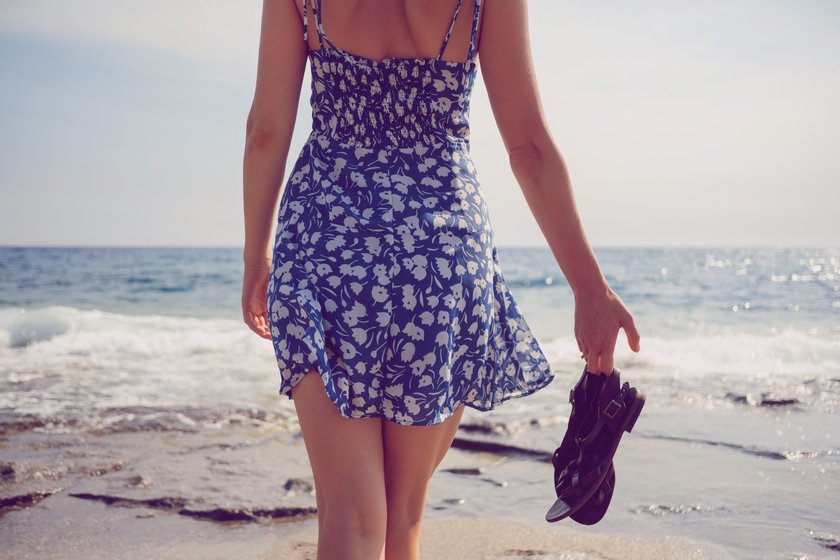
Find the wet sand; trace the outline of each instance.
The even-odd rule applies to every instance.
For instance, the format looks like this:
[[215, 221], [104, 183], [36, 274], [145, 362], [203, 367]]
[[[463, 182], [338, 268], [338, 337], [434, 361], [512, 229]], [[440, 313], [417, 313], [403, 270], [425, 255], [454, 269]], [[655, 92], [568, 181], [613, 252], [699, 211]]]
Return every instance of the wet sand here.
[[[317, 529], [313, 483], [303, 440], [293, 424], [255, 410], [208, 416], [205, 410], [142, 410], [137, 407], [119, 411], [120, 421], [99, 429], [50, 424], [49, 420], [18, 415], [0, 416], [0, 557], [18, 560], [156, 558], [314, 558]], [[616, 458], [617, 490], [605, 519], [595, 526], [585, 527], [568, 520], [549, 525], [543, 518], [552, 501], [550, 445], [565, 430], [565, 416], [540, 414], [540, 422], [505, 420], [498, 414], [468, 411], [451, 448], [430, 482], [423, 536], [423, 558], [565, 558], [801, 558], [833, 558], [840, 542], [830, 529], [832, 474], [810, 454], [774, 452], [768, 448], [638, 431], [628, 435]], [[761, 501], [769, 494], [779, 497], [771, 508]], [[778, 509], [779, 498], [788, 505]]]
[[[147, 419], [137, 425], [131, 420], [103, 431], [63, 432], [22, 416], [0, 423], [0, 541], [3, 545], [1, 557], [19, 560], [173, 558], [313, 558], [317, 536], [315, 500], [308, 458], [299, 431], [285, 426], [267, 428], [260, 414], [239, 414], [240, 422], [228, 422], [222, 427], [172, 430], [172, 420], [156, 432]], [[597, 526], [585, 527], [566, 520], [549, 525], [543, 517], [552, 500], [550, 452], [544, 441], [527, 434], [499, 436], [515, 429], [511, 423], [494, 424], [487, 415], [470, 412], [430, 484], [422, 542], [423, 558], [493, 559], [680, 558], [790, 558], [790, 549], [805, 548], [790, 541], [796, 533], [777, 508], [769, 511], [754, 501], [772, 488], [777, 495], [803, 482], [796, 468], [817, 482], [824, 477], [809, 460], [696, 440], [684, 441], [641, 433], [630, 435], [617, 456], [618, 486], [608, 514]], [[832, 515], [820, 502], [828, 488], [815, 484], [808, 503], [789, 502], [801, 527], [799, 536], [808, 546], [807, 558], [831, 558], [840, 547], [835, 535], [819, 529]], [[771, 532], [709, 531], [726, 521], [775, 529]], [[562, 433], [564, 417], [541, 428]], [[714, 504], [705, 497], [716, 493], [729, 499]], [[683, 468], [704, 463], [703, 471]]]
[[[486, 518], [450, 518], [430, 520], [424, 524], [421, 540], [421, 557], [431, 559], [497, 559], [514, 560], [521, 559], [554, 560], [679, 558], [684, 559], [727, 558], [706, 545], [670, 538], [655, 539], [645, 538], [608, 537], [557, 527], [539, 527], [508, 519]], [[318, 537], [314, 528], [307, 528], [289, 535], [277, 552], [280, 558], [316, 559], [314, 545]]]
[[[285, 522], [221, 522], [209, 523], [173, 513], [76, 500], [66, 495], [53, 497], [48, 505], [21, 511], [3, 521], [4, 558], [20, 560], [113, 559], [208, 560], [237, 558], [252, 559], [314, 560], [316, 556], [317, 529], [315, 519]], [[707, 544], [669, 537], [657, 538], [638, 538], [598, 535], [568, 526], [538, 526], [510, 519], [442, 517], [424, 521], [420, 555], [425, 559], [528, 559], [557, 560], [678, 558], [682, 559], [729, 558], [728, 554]]]
[[[243, 558], [314, 559], [317, 536], [315, 501], [308, 461], [299, 432], [243, 426], [214, 432], [204, 429], [193, 432], [149, 431], [86, 434], [42, 433], [20, 421], [0, 439], [3, 455], [0, 467], [0, 540], [5, 548], [2, 556], [18, 560], [85, 559], [186, 559]], [[541, 517], [548, 505], [550, 468], [541, 454], [511, 445], [499, 449], [481, 442], [481, 425], [467, 423], [432, 479], [422, 540], [423, 558], [575, 559], [596, 558], [726, 558], [710, 545], [677, 538], [639, 537], [620, 531], [613, 535], [569, 523], [547, 524]], [[622, 499], [616, 499], [615, 511], [607, 516], [622, 519]]]

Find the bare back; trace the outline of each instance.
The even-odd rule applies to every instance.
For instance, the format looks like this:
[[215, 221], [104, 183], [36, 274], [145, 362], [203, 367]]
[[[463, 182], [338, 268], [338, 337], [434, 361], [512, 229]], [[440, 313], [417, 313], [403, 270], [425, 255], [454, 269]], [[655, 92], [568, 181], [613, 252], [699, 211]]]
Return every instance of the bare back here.
[[[374, 3], [364, 0], [306, 0], [311, 6], [320, 4], [322, 25], [326, 34], [336, 46], [345, 51], [368, 59], [377, 60], [394, 57], [435, 58], [443, 42], [447, 43], [440, 59], [447, 61], [466, 61], [468, 54], [475, 0], [390, 0], [386, 2]], [[312, 9], [306, 10], [302, 0], [296, 3], [301, 19], [306, 18], [308, 29], [315, 29], [316, 21]], [[310, 51], [321, 48], [317, 33], [308, 33], [308, 44]], [[478, 48], [478, 35], [476, 41], [476, 52]], [[479, 14], [479, 36], [481, 18]]]

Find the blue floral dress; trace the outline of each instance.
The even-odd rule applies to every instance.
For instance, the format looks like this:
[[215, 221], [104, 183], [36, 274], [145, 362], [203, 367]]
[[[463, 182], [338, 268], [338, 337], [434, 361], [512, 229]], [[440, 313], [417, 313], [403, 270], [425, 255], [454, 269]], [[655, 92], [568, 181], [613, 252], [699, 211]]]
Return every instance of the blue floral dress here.
[[437, 58], [393, 57], [378, 61], [341, 50], [324, 34], [320, 0], [311, 0], [321, 48], [309, 51], [313, 127], [295, 163], [281, 197], [267, 297], [273, 346], [280, 372], [280, 394], [292, 397], [291, 390], [310, 369], [319, 373], [329, 397], [344, 418], [377, 417], [404, 425], [429, 425], [443, 422], [461, 404], [488, 411], [509, 398], [526, 396], [549, 384], [554, 377], [550, 366], [510, 292], [499, 266], [490, 218], [470, 152], [468, 112], [477, 67], [474, 59], [480, 2], [475, 0], [468, 61], [448, 61], [441, 59], [462, 4], [459, 0]]

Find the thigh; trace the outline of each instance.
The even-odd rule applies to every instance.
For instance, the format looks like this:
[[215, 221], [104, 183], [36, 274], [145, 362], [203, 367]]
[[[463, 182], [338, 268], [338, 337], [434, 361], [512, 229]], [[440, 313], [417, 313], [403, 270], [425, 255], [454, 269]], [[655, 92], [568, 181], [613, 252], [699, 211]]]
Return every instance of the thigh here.
[[384, 516], [386, 504], [385, 499], [382, 433], [382, 420], [378, 418], [346, 418], [341, 416], [336, 406], [328, 397], [318, 372], [312, 370], [293, 388], [293, 398], [313, 473], [319, 508], [353, 508], [366, 515]]
[[464, 409], [462, 404], [451, 417], [438, 424], [430, 426], [419, 426], [401, 425], [387, 421], [383, 422], [383, 433], [385, 476], [385, 484], [390, 515], [396, 506], [406, 515], [420, 517], [425, 506], [425, 499], [429, 480], [448, 450], [457, 431]]

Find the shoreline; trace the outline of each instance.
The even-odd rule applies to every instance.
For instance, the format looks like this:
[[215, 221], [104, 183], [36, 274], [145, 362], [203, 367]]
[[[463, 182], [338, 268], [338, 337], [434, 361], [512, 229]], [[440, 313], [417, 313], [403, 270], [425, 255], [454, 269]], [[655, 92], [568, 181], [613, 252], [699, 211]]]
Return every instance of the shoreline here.
[[[185, 559], [241, 558], [315, 559], [317, 523], [311, 474], [302, 439], [292, 432], [245, 427], [214, 432], [122, 432], [106, 434], [49, 434], [19, 427], [21, 431], [6, 432], [0, 444], [7, 453], [1, 465], [0, 496], [6, 507], [0, 507], [0, 537], [6, 554], [19, 560], [172, 558]], [[540, 517], [547, 498], [539, 487], [551, 469], [541, 458], [504, 456], [479, 446], [472, 449], [450, 449], [431, 481], [421, 539], [423, 558], [575, 559], [598, 558], [721, 558], [727, 555], [706, 553], [713, 544], [696, 545], [682, 537], [662, 537], [638, 525], [637, 537], [627, 534], [625, 517], [617, 506], [612, 518], [592, 528], [562, 522], [550, 525]], [[479, 443], [475, 433], [466, 439]]]
[[[313, 558], [317, 534], [311, 473], [302, 437], [291, 425], [268, 427], [258, 418], [214, 427], [156, 431], [144, 420], [115, 424], [117, 432], [48, 432], [42, 423], [6, 418], [0, 431], [0, 539], [8, 556], [19, 560], [173, 558]], [[789, 558], [806, 553], [809, 558], [832, 558], [840, 544], [825, 520], [832, 518], [832, 503], [823, 499], [826, 489], [815, 488], [803, 499], [794, 524], [759, 502], [770, 487], [789, 494], [803, 476], [824, 481], [824, 464], [809, 456], [788, 456], [732, 445], [709, 445], [702, 441], [667, 438], [642, 430], [620, 453], [618, 493], [605, 519], [591, 528], [565, 521], [549, 524], [542, 518], [551, 501], [549, 446], [541, 429], [562, 433], [563, 418], [540, 416], [547, 426], [520, 431], [518, 422], [477, 414], [465, 419], [454, 444], [433, 476], [429, 490], [422, 541], [423, 558], [574, 560], [592, 558]], [[737, 527], [774, 527], [760, 538]], [[702, 472], [690, 467], [704, 464]]]

